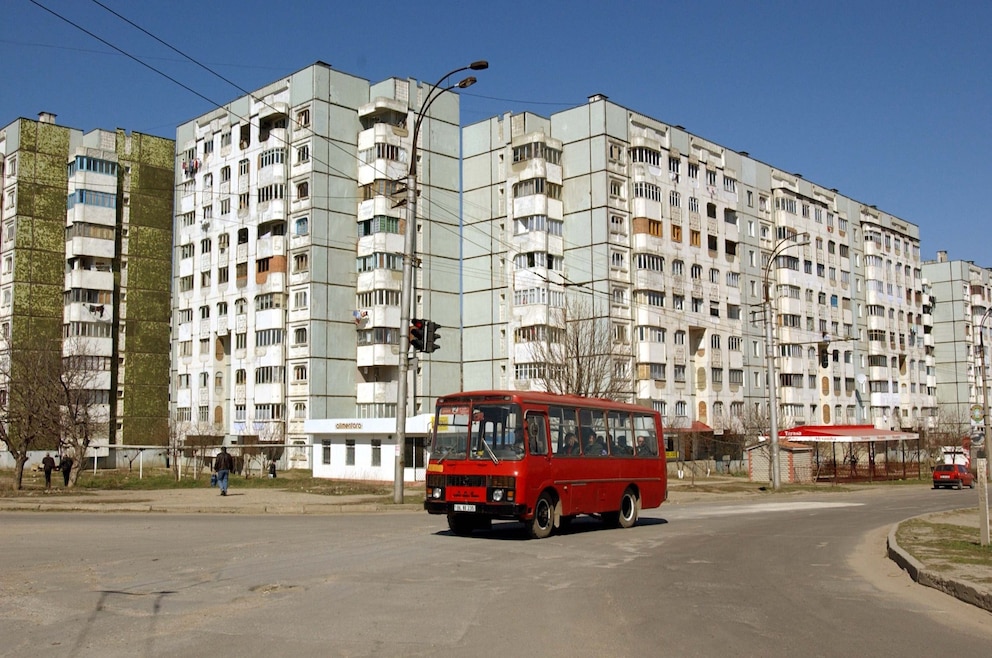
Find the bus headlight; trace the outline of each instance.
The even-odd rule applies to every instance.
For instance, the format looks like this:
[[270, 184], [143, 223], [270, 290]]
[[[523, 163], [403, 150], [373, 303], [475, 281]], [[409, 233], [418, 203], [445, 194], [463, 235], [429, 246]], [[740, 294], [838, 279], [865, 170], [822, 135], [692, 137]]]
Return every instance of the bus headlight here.
[[495, 489], [492, 493], [492, 498], [494, 502], [502, 502], [504, 495], [504, 491], [501, 489]]
[[441, 487], [434, 487], [430, 493], [430, 497], [434, 499], [441, 499], [442, 497], [443, 491]]

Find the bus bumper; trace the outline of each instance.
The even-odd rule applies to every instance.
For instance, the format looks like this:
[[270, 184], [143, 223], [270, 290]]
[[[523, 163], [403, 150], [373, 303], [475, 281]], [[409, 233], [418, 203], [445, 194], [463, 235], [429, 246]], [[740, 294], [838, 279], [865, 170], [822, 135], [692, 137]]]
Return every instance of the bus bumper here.
[[431, 500], [425, 500], [424, 509], [431, 514], [471, 514], [503, 519], [519, 519], [527, 512], [526, 505], [510, 504], [476, 503], [470, 505], [445, 501]]

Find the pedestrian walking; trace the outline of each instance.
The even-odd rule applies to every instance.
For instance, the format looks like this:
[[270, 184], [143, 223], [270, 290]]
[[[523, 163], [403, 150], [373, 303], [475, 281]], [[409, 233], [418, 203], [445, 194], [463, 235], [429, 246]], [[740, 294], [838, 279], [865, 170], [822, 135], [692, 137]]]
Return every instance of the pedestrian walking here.
[[42, 461], [45, 481], [45, 489], [47, 493], [51, 488], [51, 479], [52, 473], [56, 466], [54, 458], [47, 452]]
[[73, 459], [67, 455], [63, 455], [60, 460], [59, 469], [62, 472], [64, 480], [64, 484], [67, 488], [69, 484], [71, 471], [73, 464]]
[[217, 476], [217, 482], [220, 489], [220, 495], [225, 496], [227, 495], [229, 475], [234, 466], [234, 462], [232, 457], [227, 451], [226, 446], [221, 448], [221, 452], [216, 457], [214, 463], [214, 470]]

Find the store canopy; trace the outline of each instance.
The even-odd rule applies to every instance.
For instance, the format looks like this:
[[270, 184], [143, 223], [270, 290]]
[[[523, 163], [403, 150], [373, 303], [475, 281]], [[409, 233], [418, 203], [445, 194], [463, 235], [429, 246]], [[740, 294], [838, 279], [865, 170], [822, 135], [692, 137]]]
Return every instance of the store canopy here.
[[780, 431], [780, 437], [789, 441], [850, 443], [859, 442], [913, 440], [918, 438], [918, 433], [902, 432], [876, 428], [870, 425], [833, 425], [831, 426], [800, 426]]

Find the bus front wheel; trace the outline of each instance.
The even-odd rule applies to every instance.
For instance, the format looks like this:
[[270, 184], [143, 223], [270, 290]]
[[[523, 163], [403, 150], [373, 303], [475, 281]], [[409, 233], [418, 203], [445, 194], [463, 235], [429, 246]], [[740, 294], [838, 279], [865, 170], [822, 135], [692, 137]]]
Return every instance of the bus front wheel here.
[[527, 523], [528, 532], [531, 538], [538, 539], [549, 537], [553, 529], [554, 521], [554, 504], [551, 498], [547, 493], [542, 493], [535, 504], [533, 517]]
[[463, 514], [448, 514], [447, 518], [449, 529], [455, 534], [461, 536], [466, 536], [471, 535], [476, 526], [471, 517]]

